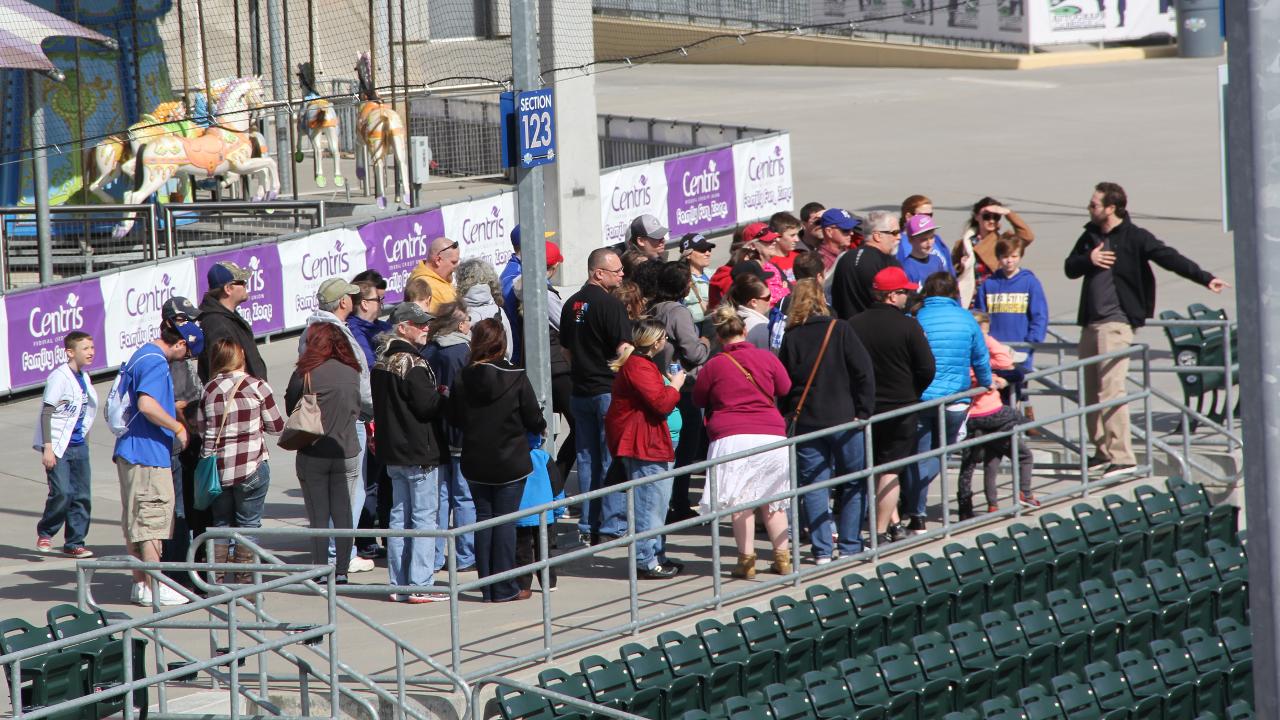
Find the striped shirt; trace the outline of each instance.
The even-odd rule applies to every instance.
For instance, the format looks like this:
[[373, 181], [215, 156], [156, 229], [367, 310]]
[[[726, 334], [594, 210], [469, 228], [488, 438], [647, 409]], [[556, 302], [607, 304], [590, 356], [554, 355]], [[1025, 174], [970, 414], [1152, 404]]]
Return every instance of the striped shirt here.
[[[283, 430], [284, 420], [277, 406], [271, 389], [265, 381], [240, 373], [224, 373], [213, 377], [205, 387], [200, 416], [204, 427], [201, 457], [217, 455], [221, 484], [225, 487], [245, 481], [255, 473], [260, 463], [268, 460], [264, 432], [277, 435]], [[234, 388], [234, 397], [229, 397]], [[237, 390], [236, 385], [243, 380]]]

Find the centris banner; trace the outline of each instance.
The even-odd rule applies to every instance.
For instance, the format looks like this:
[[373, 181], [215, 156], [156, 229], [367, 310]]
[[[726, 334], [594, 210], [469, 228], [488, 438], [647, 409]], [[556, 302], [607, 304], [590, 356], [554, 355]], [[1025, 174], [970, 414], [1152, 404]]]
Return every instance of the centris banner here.
[[317, 307], [316, 294], [322, 282], [331, 277], [340, 277], [349, 280], [358, 273], [366, 269], [366, 248], [359, 232], [353, 229], [342, 228], [322, 232], [299, 239], [281, 243], [277, 246], [280, 264], [279, 282], [282, 289], [284, 327], [302, 327]]
[[[281, 267], [277, 246], [261, 245], [196, 257], [196, 275], [201, 292], [208, 292], [207, 276], [209, 269], [219, 262], [232, 262], [249, 271], [250, 275], [246, 282], [249, 298], [236, 309], [243, 319], [249, 323], [255, 335], [264, 335], [283, 330], [285, 326], [283, 314], [283, 288], [281, 282]], [[200, 298], [191, 298], [194, 303], [199, 304]]]
[[442, 211], [438, 209], [376, 221], [360, 227], [358, 232], [365, 246], [367, 267], [381, 273], [387, 281], [387, 303], [397, 303], [402, 299], [404, 288], [413, 269], [420, 261], [428, 256], [430, 247], [434, 239], [445, 235]]
[[100, 278], [102, 307], [112, 309], [104, 318], [104, 338], [97, 345], [98, 353], [105, 355], [107, 364], [116, 366], [128, 359], [136, 350], [158, 337], [161, 320], [161, 308], [166, 301], [176, 296], [186, 297], [194, 303], [199, 299], [195, 277], [195, 261], [189, 258], [115, 273]]

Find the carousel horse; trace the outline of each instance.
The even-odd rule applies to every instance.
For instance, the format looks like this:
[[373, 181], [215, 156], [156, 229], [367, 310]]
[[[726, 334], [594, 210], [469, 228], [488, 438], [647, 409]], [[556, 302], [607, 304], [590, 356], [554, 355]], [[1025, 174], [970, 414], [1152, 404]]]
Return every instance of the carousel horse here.
[[140, 120], [129, 127], [126, 133], [109, 136], [86, 154], [84, 166], [86, 171], [86, 189], [105, 203], [115, 203], [116, 199], [105, 191], [122, 173], [132, 178], [134, 167], [133, 161], [138, 144], [165, 134], [174, 134], [189, 137], [199, 134], [199, 130], [193, 122], [187, 118], [182, 102], [170, 101], [159, 104], [151, 113], [143, 114]]
[[369, 54], [365, 52], [359, 55], [356, 70], [358, 78], [361, 103], [356, 131], [366, 147], [370, 162], [374, 169], [374, 185], [379, 207], [385, 207], [384, 176], [386, 158], [389, 153], [394, 156], [402, 193], [402, 204], [410, 205], [410, 190], [405, 125], [399, 114], [389, 105], [382, 102], [378, 95], [372, 79]]
[[[191, 99], [192, 106], [191, 117], [200, 133], [215, 124], [215, 116], [218, 100], [223, 97], [234, 77], [216, 79], [206, 87], [200, 85], [193, 88]], [[241, 176], [233, 172], [229, 172], [216, 178], [212, 178], [196, 183], [205, 189], [214, 190], [230, 190], [241, 180]], [[247, 131], [254, 146], [253, 157], [264, 157], [270, 153], [265, 136], [250, 124]], [[247, 197], [253, 190], [254, 174], [245, 177]], [[263, 183], [270, 183], [269, 172], [265, 169], [257, 173]], [[256, 198], [260, 200], [264, 191], [260, 190]]]
[[[268, 157], [254, 157], [255, 144], [250, 135], [251, 112], [263, 105], [261, 81], [256, 76], [232, 79], [215, 104], [213, 116], [217, 123], [198, 136], [189, 138], [172, 135], [164, 135], [139, 144], [135, 156], [134, 186], [125, 194], [124, 203], [131, 204], [143, 201], [174, 177], [199, 179], [235, 173], [242, 176], [265, 170], [271, 190], [265, 194], [266, 200], [274, 199], [280, 191], [279, 173], [275, 161]], [[116, 226], [112, 236], [120, 239], [129, 233], [135, 220], [135, 213], [128, 213], [123, 221]], [[261, 187], [254, 200], [262, 199]]]
[[301, 149], [302, 137], [308, 136], [313, 151], [314, 179], [317, 187], [324, 188], [328, 184], [322, 166], [323, 154], [327, 151], [333, 159], [333, 182], [336, 187], [344, 187], [345, 179], [341, 173], [338, 130], [339, 120], [337, 112], [330, 101], [321, 97], [315, 86], [314, 68], [309, 61], [299, 65], [297, 77], [304, 92], [304, 104], [298, 118], [297, 142], [294, 154], [296, 162], [302, 162], [304, 157]]

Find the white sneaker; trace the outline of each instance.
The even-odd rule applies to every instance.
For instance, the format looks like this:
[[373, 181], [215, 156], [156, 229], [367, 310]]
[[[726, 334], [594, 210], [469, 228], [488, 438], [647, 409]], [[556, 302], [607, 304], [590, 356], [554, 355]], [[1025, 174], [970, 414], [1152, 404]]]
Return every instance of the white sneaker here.
[[375, 563], [371, 560], [364, 558], [356, 557], [349, 562], [348, 573], [355, 573], [371, 571], [375, 568]]
[[191, 601], [188, 598], [161, 582], [158, 587], [158, 604], [162, 606], [173, 606], [185, 604]]
[[131, 589], [130, 601], [134, 604], [146, 607], [152, 605], [152, 594], [148, 583], [144, 582], [134, 582]]

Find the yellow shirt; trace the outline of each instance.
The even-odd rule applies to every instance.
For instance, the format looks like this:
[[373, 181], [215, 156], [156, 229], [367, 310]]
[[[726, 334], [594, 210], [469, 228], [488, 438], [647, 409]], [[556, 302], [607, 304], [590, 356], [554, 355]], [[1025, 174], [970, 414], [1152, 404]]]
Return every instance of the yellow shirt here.
[[420, 261], [411, 273], [408, 280], [411, 281], [420, 276], [427, 280], [431, 288], [431, 301], [427, 311], [434, 315], [438, 314], [442, 305], [456, 302], [457, 297], [455, 289], [451, 282], [442, 278], [424, 261]]

